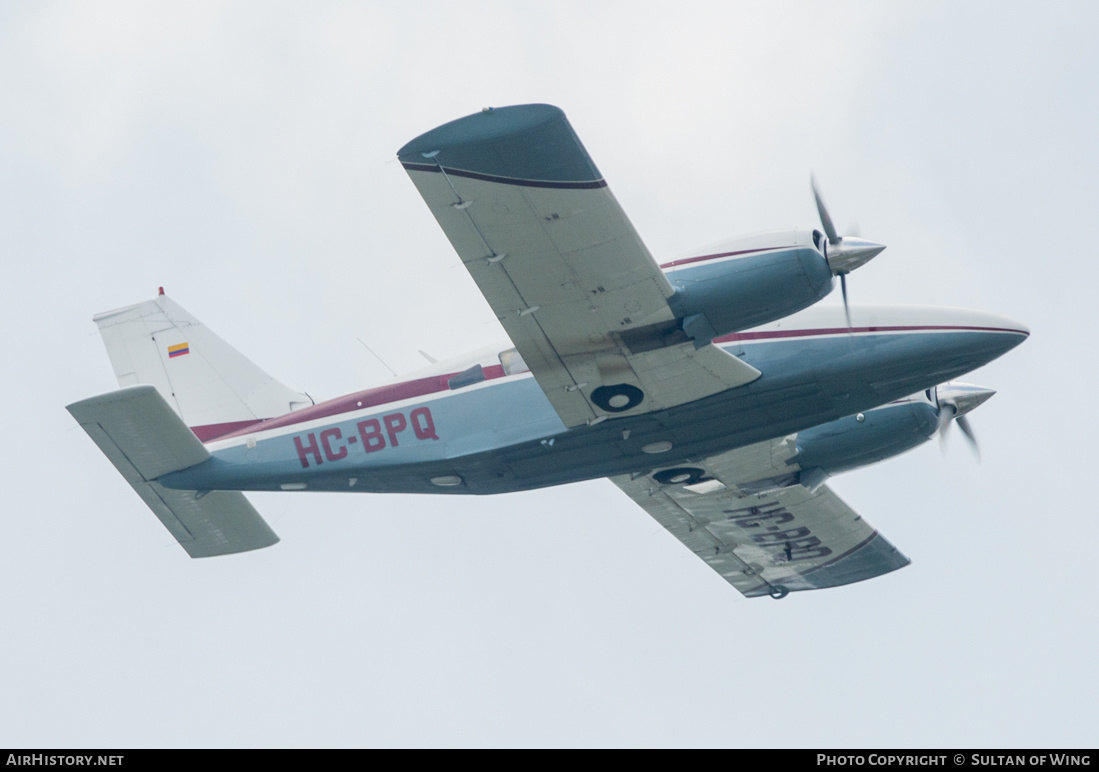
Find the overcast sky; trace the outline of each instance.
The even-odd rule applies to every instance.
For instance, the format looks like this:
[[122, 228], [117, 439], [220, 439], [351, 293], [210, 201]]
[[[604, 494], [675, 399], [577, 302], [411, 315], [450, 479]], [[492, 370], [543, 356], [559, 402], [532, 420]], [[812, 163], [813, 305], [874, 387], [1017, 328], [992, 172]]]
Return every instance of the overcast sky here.
[[[1099, 12], [1093, 3], [502, 3], [0, 3], [0, 243], [6, 440], [0, 453], [8, 495], [0, 524], [0, 746], [654, 745], [691, 746], [1095, 746], [1096, 648], [1096, 345], [1094, 339], [1099, 158]], [[808, 181], [814, 170], [839, 228], [857, 220], [863, 235], [890, 248], [849, 280], [852, 302], [958, 305], [1004, 314], [1031, 326], [1031, 340], [967, 379], [1000, 392], [971, 416], [984, 456], [979, 464], [958, 436], [835, 480], [832, 487], [914, 561], [902, 571], [849, 587], [746, 601], [606, 480], [494, 498], [329, 494], [248, 494], [283, 542], [250, 555], [192, 561], [65, 411], [63, 405], [116, 387], [91, 314], [153, 297], [158, 286], [276, 377], [326, 399], [391, 377], [356, 340], [358, 336], [402, 374], [423, 366], [418, 348], [443, 359], [504, 336], [394, 154], [416, 134], [484, 107], [528, 102], [560, 105], [657, 259], [740, 232], [817, 223]]]

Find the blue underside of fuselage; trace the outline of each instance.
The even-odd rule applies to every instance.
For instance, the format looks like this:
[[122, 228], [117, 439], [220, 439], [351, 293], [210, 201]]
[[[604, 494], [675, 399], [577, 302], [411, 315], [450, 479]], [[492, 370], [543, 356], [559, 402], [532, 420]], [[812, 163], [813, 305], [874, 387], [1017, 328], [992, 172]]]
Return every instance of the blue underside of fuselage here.
[[[469, 438], [485, 437], [486, 451], [471, 440], [468, 453], [447, 452], [447, 457], [418, 459], [408, 443], [388, 454], [350, 454], [338, 461], [303, 467], [287, 436], [261, 441], [259, 445], [279, 448], [260, 457], [240, 446], [220, 450], [207, 462], [159, 480], [167, 487], [187, 489], [281, 490], [287, 485], [305, 485], [306, 490], [325, 491], [487, 494], [524, 490], [628, 473], [643, 473], [799, 431], [895, 400], [964, 374], [995, 359], [1025, 340], [1025, 335], [1008, 332], [953, 331], [846, 335], [733, 344], [725, 347], [764, 374], [750, 384], [689, 404], [641, 416], [616, 418], [591, 426], [564, 430], [533, 378], [508, 378], [464, 396], [460, 390], [437, 402], [424, 400], [438, 414], [434, 421], [442, 437], [450, 420], [447, 410], [461, 411], [453, 420]], [[643, 453], [641, 447], [664, 440], [672, 443], [671, 451], [655, 455]], [[449, 488], [431, 484], [431, 477], [458, 475], [462, 483]], [[451, 448], [462, 448], [463, 435], [451, 442]], [[475, 426], [493, 427], [477, 436]], [[352, 420], [344, 435], [354, 432]]]

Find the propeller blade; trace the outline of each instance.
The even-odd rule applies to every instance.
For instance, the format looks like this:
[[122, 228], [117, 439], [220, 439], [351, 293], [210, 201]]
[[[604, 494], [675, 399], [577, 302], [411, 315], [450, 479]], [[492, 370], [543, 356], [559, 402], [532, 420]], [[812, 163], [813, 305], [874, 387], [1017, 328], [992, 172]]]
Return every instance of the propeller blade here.
[[957, 416], [956, 422], [959, 428], [967, 438], [972, 448], [978, 459], [980, 459], [980, 452], [977, 440], [966, 415]]
[[823, 228], [830, 244], [835, 245], [840, 242], [840, 238], [819, 192], [815, 177], [811, 175], [811, 185], [816, 204]]
[[947, 436], [953, 419], [956, 413], [956, 411], [953, 405], [940, 403], [939, 408], [939, 413], [938, 417], [939, 421], [938, 431], [939, 435], [941, 452], [946, 453]]
[[848, 330], [850, 331], [852, 325], [849, 311], [848, 298], [846, 279], [846, 273], [840, 275], [841, 287], [845, 316]]

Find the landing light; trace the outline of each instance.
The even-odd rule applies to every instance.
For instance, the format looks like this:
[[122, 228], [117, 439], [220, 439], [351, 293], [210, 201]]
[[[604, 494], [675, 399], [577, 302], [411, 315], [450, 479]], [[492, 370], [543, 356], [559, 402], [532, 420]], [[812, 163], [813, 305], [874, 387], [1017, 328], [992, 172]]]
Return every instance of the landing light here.
[[647, 454], [657, 454], [669, 451], [672, 447], [672, 443], [669, 441], [660, 441], [645, 445], [640, 449]]
[[452, 487], [460, 485], [462, 482], [462, 478], [457, 475], [444, 475], [431, 478], [430, 482], [434, 485], [441, 487]]

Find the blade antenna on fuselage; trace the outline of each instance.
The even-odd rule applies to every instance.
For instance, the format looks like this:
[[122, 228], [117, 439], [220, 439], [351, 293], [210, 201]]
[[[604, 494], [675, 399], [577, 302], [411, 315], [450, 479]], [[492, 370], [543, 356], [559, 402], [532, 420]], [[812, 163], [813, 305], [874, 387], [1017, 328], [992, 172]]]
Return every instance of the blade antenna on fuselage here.
[[370, 348], [362, 339], [357, 337], [356, 339], [388, 370], [391, 372], [394, 378], [398, 377], [398, 374], [388, 364], [384, 362], [379, 355]]

